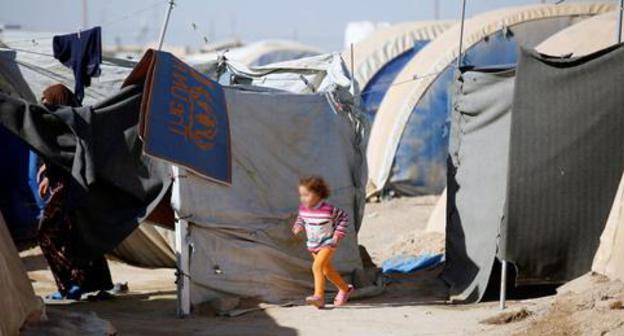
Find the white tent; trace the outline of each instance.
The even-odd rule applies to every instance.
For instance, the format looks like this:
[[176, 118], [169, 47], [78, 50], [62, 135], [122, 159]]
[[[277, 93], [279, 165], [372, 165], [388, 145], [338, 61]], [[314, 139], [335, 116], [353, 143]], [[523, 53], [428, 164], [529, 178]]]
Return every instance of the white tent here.
[[[459, 54], [458, 46], [460, 31], [459, 24], [446, 31], [420, 51], [403, 69], [394, 81], [381, 104], [372, 129], [368, 147], [368, 159], [370, 176], [367, 193], [372, 195], [384, 189], [390, 183], [408, 185], [407, 195], [413, 192], [415, 181], [421, 184], [423, 192], [441, 191], [445, 182], [445, 166], [448, 137], [448, 90], [453, 74], [454, 63]], [[590, 16], [614, 10], [614, 4], [592, 3], [542, 5], [508, 8], [485, 13], [466, 20], [462, 54], [466, 55], [463, 64], [494, 65], [501, 62], [515, 62], [517, 45], [532, 47], [554, 33]], [[421, 158], [414, 148], [427, 152], [432, 158]], [[414, 110], [421, 107], [424, 111], [415, 116]], [[397, 157], [402, 152], [406, 157]], [[410, 125], [410, 120], [416, 124]]]

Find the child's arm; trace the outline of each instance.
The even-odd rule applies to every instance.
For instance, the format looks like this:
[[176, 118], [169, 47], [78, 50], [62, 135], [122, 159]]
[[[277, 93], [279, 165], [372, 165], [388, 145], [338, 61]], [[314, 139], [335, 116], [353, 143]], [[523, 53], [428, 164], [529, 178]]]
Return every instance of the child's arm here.
[[347, 214], [343, 210], [338, 208], [334, 208], [334, 221], [335, 225], [334, 234], [334, 239], [337, 243], [345, 237], [347, 232], [347, 228], [349, 224], [349, 219]]
[[300, 215], [297, 215], [297, 217], [292, 227], [292, 231], [294, 235], [298, 235], [300, 233], [304, 230], [304, 222]]

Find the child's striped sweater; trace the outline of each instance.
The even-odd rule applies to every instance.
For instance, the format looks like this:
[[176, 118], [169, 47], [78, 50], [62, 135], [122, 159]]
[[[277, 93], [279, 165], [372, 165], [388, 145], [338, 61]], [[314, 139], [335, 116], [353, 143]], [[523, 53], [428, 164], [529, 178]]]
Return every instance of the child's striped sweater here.
[[333, 237], [335, 236], [337, 240], [341, 240], [346, 235], [348, 223], [348, 215], [342, 210], [326, 202], [321, 202], [313, 208], [306, 208], [300, 205], [298, 215], [294, 225], [305, 229], [307, 238], [307, 247], [309, 251], [316, 252], [325, 247], [336, 247]]

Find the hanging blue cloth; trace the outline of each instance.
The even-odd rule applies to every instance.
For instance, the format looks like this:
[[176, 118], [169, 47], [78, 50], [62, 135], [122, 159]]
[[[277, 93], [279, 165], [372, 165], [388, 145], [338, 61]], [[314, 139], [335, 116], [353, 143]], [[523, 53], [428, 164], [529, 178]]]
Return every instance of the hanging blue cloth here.
[[54, 36], [53, 41], [53, 51], [54, 57], [67, 67], [73, 70], [75, 81], [74, 95], [80, 103], [84, 97], [84, 87], [90, 86], [92, 77], [98, 77], [101, 71], [100, 66], [102, 61], [101, 30], [99, 26], [94, 28], [76, 33]]

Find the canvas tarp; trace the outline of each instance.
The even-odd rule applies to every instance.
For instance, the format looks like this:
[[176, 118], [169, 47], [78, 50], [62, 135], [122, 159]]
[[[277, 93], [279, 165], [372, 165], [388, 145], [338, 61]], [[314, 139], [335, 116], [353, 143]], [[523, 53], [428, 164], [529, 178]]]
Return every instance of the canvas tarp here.
[[442, 277], [450, 286], [451, 299], [455, 301], [479, 301], [485, 292], [497, 251], [498, 236], [503, 216], [506, 187], [507, 181], [509, 138], [515, 69], [510, 69], [466, 70], [456, 82], [457, 89], [451, 119], [451, 133], [449, 149], [447, 203], [446, 248], [446, 261]]
[[126, 263], [139, 267], [156, 268], [176, 268], [176, 263], [174, 241], [175, 241], [174, 232], [175, 231], [161, 227], [154, 223], [146, 221], [138, 226], [134, 231], [111, 252], [112, 255]]
[[51, 112], [40, 106], [0, 94], [0, 124], [23, 140], [42, 157], [67, 171], [73, 177], [72, 192], [75, 202], [74, 221], [84, 244], [81, 248], [85, 257], [109, 252], [138, 226], [149, 214], [165, 194], [171, 182], [169, 166], [141, 155], [142, 144], [137, 135], [137, 126], [141, 96], [141, 87], [131, 86], [92, 107], [73, 108], [67, 107]]
[[[458, 44], [460, 29], [459, 24], [450, 28], [420, 51], [403, 69], [395, 79], [392, 86], [387, 92], [377, 113], [368, 145], [369, 184], [367, 188], [367, 195], [373, 195], [384, 188], [392, 173], [398, 147], [411, 114], [415, 107], [441, 75], [445, 74], [459, 54]], [[520, 45], [532, 47], [544, 40], [544, 32], [552, 33], [590, 16], [614, 10], [616, 5], [605, 3], [576, 3], [578, 4], [536, 5], [501, 9], [478, 15], [466, 21], [462, 53], [469, 50], [487, 37], [501, 30], [510, 30]], [[409, 143], [419, 145], [422, 139], [412, 139]], [[425, 104], [430, 103], [438, 97], [429, 97]], [[437, 133], [444, 135], [445, 129], [440, 129]], [[416, 167], [407, 173], [419, 172]], [[413, 81], [414, 76], [421, 77]], [[537, 26], [534, 22], [541, 22]]]
[[624, 176], [620, 181], [616, 195], [603, 232], [600, 238], [600, 244], [593, 261], [592, 270], [598, 273], [608, 276], [609, 278], [624, 281], [624, 265], [622, 262], [624, 259]]
[[501, 231], [500, 255], [506, 260], [515, 264], [518, 272], [517, 284], [565, 282], [589, 271], [624, 169], [624, 151], [618, 150], [624, 146], [624, 115], [621, 111], [624, 99], [617, 84], [624, 78], [624, 47], [604, 50], [584, 57], [571, 59], [555, 59], [537, 55], [525, 50], [521, 52], [515, 85], [509, 160], [509, 178], [506, 215]]
[[0, 213], [0, 310], [0, 336], [17, 336], [21, 327], [29, 317], [34, 317], [36, 321], [38, 316], [42, 316], [44, 309], [43, 301], [35, 295], [30, 281], [3, 218]]
[[333, 191], [329, 201], [347, 212], [350, 218], [348, 234], [337, 250], [334, 260], [337, 270], [347, 274], [362, 267], [358, 249], [356, 232], [363, 215], [366, 174], [362, 133], [351, 120], [353, 112], [350, 106], [337, 103], [329, 93], [302, 95], [280, 92], [225, 87], [225, 93], [231, 126], [233, 173], [232, 186], [225, 186], [209, 182], [189, 173], [174, 181], [174, 190], [179, 187], [179, 199], [173, 194], [172, 203], [179, 216], [188, 218], [192, 253], [190, 259], [191, 297], [194, 304], [224, 295], [254, 297], [271, 302], [301, 296], [312, 288], [311, 258], [305, 249], [304, 241], [293, 237], [291, 230], [298, 206], [297, 181], [300, 176], [308, 174], [319, 174], [327, 180]]

